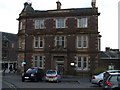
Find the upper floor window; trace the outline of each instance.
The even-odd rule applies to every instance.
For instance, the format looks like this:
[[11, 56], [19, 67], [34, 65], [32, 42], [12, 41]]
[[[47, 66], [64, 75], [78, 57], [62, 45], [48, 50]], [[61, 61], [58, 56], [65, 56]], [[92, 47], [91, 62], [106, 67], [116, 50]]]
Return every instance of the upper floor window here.
[[38, 55], [34, 56], [34, 67], [40, 67], [42, 70], [44, 63], [44, 56], [41, 56]]
[[34, 48], [43, 48], [44, 46], [44, 38], [42, 37], [34, 37]]
[[55, 46], [60, 46], [65, 47], [65, 37], [63, 36], [56, 36], [55, 39]]
[[88, 37], [85, 35], [81, 35], [83, 36], [77, 36], [77, 48], [87, 48], [88, 46]]
[[77, 59], [77, 69], [80, 70], [88, 70], [88, 57], [86, 56], [78, 56]]
[[87, 28], [88, 26], [88, 18], [81, 18], [77, 20], [77, 27], [80, 28]]
[[66, 24], [65, 25], [66, 21], [65, 19], [56, 19], [56, 28], [65, 28]]
[[45, 25], [44, 27], [44, 20], [42, 19], [38, 20], [35, 20], [35, 29], [44, 29]]

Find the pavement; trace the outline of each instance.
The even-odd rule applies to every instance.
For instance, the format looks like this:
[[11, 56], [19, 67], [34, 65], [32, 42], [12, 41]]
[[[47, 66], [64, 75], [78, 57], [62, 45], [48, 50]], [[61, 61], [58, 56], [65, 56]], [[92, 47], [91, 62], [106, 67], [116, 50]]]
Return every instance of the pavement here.
[[[65, 75], [67, 76], [62, 76], [61, 81], [62, 82], [76, 82], [81, 83], [82, 81], [82, 83], [86, 82], [90, 82], [90, 77], [86, 76], [77, 76]], [[21, 75], [20, 75], [16, 73], [5, 73], [4, 77], [3, 75], [2, 77], [3, 81], [4, 79], [7, 80], [14, 80], [12, 81], [17, 80], [19, 80], [17, 79], [21, 80]]]

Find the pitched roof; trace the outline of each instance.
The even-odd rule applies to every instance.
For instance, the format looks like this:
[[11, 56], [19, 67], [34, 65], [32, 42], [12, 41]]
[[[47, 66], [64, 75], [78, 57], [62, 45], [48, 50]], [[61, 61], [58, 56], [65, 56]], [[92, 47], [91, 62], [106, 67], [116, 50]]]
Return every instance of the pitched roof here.
[[[37, 17], [37, 16], [41, 17], [50, 16], [48, 17], [53, 16], [63, 16], [61, 15], [65, 16], [68, 16], [77, 15], [75, 16], [79, 15], [77, 16], [85, 15], [83, 16], [87, 15], [85, 16], [90, 15], [100, 15], [100, 13], [98, 13], [98, 8], [97, 7], [95, 8], [90, 7], [86, 8], [76, 8], [62, 9], [48, 10], [34, 10], [31, 5], [32, 4], [28, 4], [27, 1], [24, 5], [24, 7], [21, 13], [20, 14], [20, 18], [22, 16], [26, 16]], [[59, 13], [60, 15], [58, 15]]]
[[5, 32], [1, 32], [2, 34], [2, 38], [3, 40], [7, 40], [11, 42], [17, 42], [17, 35], [15, 34]]
[[120, 59], [120, 51], [114, 50], [116, 51], [113, 50], [109, 50], [111, 51], [102, 51], [99, 53], [100, 59], [110, 59], [108, 60], [113, 59]]

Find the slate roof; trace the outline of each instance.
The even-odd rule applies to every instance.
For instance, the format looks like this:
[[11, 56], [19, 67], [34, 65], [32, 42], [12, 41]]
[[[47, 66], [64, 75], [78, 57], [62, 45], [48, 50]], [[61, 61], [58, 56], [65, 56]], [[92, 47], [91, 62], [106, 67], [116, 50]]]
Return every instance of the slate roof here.
[[17, 42], [17, 35], [15, 34], [3, 32], [1, 32], [2, 34], [2, 40], [7, 40], [12, 43], [15, 42]]
[[112, 49], [114, 50], [106, 51], [100, 51], [99, 55], [100, 59], [110, 59], [108, 60], [113, 59], [120, 59], [120, 51], [116, 50]]
[[21, 13], [20, 12], [20, 17], [23, 16], [29, 16], [36, 17], [37, 16], [41, 17], [50, 16], [48, 17], [53, 16], [60, 16], [58, 15], [59, 13], [61, 17], [62, 15], [66, 16], [64, 15], [68, 16], [72, 16], [72, 14], [77, 16], [77, 15], [81, 16], [79, 15], [85, 15], [83, 16], [88, 15], [100, 15], [100, 13], [98, 13], [98, 8], [97, 7], [93, 9], [92, 7], [84, 8], [75, 8], [65, 9], [61, 9], [57, 10], [59, 9], [51, 10], [34, 10], [31, 5], [32, 4], [30, 4], [26, 2], [24, 5], [24, 7]]

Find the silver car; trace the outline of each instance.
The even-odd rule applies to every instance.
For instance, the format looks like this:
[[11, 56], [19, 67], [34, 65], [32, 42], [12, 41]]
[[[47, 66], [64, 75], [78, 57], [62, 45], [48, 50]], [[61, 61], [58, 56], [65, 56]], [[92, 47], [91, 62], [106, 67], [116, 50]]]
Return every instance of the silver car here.
[[[97, 85], [102, 86], [103, 78], [103, 76], [105, 72], [102, 72], [103, 73], [101, 73], [97, 75], [93, 75], [91, 81], [92, 84], [96, 84]], [[110, 70], [106, 71], [106, 72], [111, 73], [113, 73], [120, 72], [120, 70]]]
[[48, 81], [52, 82], [55, 81], [57, 82], [61, 81], [61, 76], [60, 72], [59, 72], [56, 70], [47, 70], [45, 78], [47, 82]]

